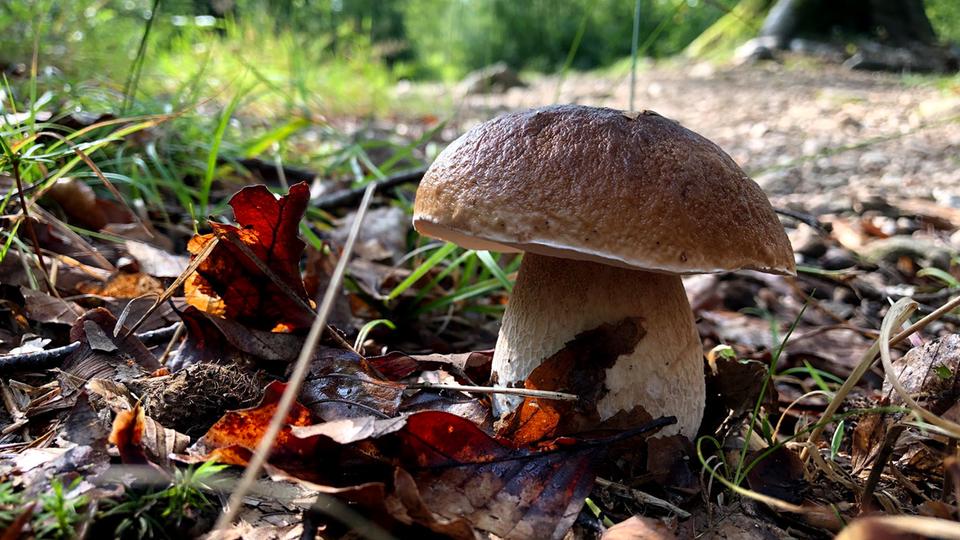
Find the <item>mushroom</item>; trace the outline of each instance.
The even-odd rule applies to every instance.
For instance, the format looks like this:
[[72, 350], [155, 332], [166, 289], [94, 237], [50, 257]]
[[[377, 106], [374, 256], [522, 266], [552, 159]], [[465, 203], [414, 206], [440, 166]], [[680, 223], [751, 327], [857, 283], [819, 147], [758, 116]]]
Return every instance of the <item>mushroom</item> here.
[[[642, 410], [653, 417], [674, 415], [679, 423], [662, 433], [694, 437], [702, 418], [705, 399], [702, 346], [680, 276], [747, 269], [787, 275], [796, 273], [791, 247], [778, 218], [760, 187], [713, 142], [654, 112], [628, 113], [606, 108], [564, 105], [507, 114], [476, 126], [446, 148], [427, 171], [417, 190], [413, 223], [419, 233], [473, 249], [525, 253], [502, 323], [492, 364], [494, 384], [518, 387], [537, 366], [582, 332], [631, 317], [641, 321], [645, 332], [632, 353], [621, 355], [605, 374], [605, 391], [596, 406], [601, 420]], [[520, 403], [516, 396], [496, 395], [494, 410], [501, 417]]]

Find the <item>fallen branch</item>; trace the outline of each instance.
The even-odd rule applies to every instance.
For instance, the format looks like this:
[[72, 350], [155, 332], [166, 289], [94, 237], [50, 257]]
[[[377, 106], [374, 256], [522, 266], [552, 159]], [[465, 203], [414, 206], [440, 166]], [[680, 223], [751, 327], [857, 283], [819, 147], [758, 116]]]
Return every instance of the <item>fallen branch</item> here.
[[499, 387], [492, 387], [426, 382], [408, 384], [406, 389], [423, 389], [446, 390], [458, 391], [471, 393], [494, 394], [505, 394], [536, 398], [557, 400], [564, 401], [575, 401], [580, 400], [578, 396], [574, 394], [551, 391], [521, 388]]
[[822, 222], [815, 216], [811, 214], [785, 208], [775, 206], [774, 211], [778, 214], [792, 218], [813, 228], [822, 234], [828, 234], [833, 229], [830, 225]]
[[[356, 188], [343, 190], [321, 197], [312, 203], [313, 207], [325, 210], [329, 210], [348, 205], [355, 205], [363, 196], [366, 190], [366, 186]], [[382, 192], [406, 183], [415, 183], [420, 181], [427, 170], [422, 168], [408, 171], [396, 174], [383, 179], [372, 182], [376, 185], [376, 191]]]
[[[0, 355], [0, 373], [14, 371], [42, 370], [54, 367], [67, 356], [79, 348], [81, 342], [74, 342], [62, 347], [29, 353]], [[180, 323], [178, 322], [166, 327], [137, 334], [135, 336], [147, 346], [157, 345], [167, 342], [175, 333]]]
[[595, 480], [596, 485], [617, 491], [641, 504], [658, 508], [672, 513], [682, 519], [690, 518], [691, 514], [667, 501], [628, 486], [597, 477]]

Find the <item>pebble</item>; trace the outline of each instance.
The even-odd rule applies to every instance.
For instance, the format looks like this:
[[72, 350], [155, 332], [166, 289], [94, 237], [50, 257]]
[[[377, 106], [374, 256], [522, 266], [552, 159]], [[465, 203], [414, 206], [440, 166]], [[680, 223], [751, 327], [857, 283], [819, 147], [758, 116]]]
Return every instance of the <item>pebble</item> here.
[[841, 270], [853, 267], [857, 264], [857, 259], [848, 251], [840, 248], [830, 247], [820, 259], [820, 263], [823, 269], [830, 270]]

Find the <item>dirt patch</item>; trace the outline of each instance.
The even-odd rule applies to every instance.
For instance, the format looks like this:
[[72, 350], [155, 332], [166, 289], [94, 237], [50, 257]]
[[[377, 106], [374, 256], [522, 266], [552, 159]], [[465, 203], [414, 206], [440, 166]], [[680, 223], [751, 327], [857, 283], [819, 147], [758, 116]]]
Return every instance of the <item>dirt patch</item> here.
[[[832, 65], [794, 65], [789, 62], [726, 67], [699, 64], [651, 68], [637, 74], [635, 109], [650, 109], [678, 121], [717, 143], [754, 177], [777, 204], [793, 206], [817, 213], [836, 212], [864, 198], [867, 193], [884, 196], [933, 198], [942, 205], [960, 207], [960, 88], [945, 88], [934, 79], [919, 79], [895, 74], [854, 72]], [[606, 77], [589, 74], [573, 74], [562, 81], [554, 76], [535, 79], [527, 88], [514, 88], [502, 94], [464, 96], [461, 110], [451, 127], [462, 130], [474, 123], [506, 111], [559, 103], [575, 103], [629, 109], [629, 76]]]

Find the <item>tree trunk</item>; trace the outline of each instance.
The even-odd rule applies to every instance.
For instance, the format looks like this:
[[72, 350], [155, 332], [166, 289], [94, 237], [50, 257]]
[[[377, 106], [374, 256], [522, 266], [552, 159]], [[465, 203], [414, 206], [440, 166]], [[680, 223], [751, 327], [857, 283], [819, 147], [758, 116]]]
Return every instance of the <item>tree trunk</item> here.
[[923, 0], [778, 0], [771, 9], [763, 25], [760, 35], [774, 37], [781, 48], [786, 47], [791, 39], [802, 36], [813, 37], [829, 37], [838, 31], [842, 34], [865, 35], [900, 46], [914, 44], [934, 45], [937, 37], [924, 10]]
[[[731, 44], [743, 42], [746, 34], [759, 37], [750, 40], [737, 50], [737, 58], [745, 60], [775, 59], [777, 49], [813, 55], [828, 61], [841, 63], [853, 69], [927, 72], [951, 72], [957, 70], [960, 59], [946, 47], [938, 46], [935, 30], [926, 14], [922, 0], [741, 0], [734, 9], [709, 28], [687, 48], [688, 56], [703, 57], [724, 49], [729, 50]], [[850, 45], [855, 45], [855, 53], [849, 52]]]

